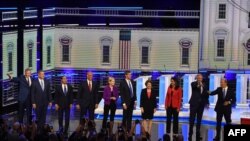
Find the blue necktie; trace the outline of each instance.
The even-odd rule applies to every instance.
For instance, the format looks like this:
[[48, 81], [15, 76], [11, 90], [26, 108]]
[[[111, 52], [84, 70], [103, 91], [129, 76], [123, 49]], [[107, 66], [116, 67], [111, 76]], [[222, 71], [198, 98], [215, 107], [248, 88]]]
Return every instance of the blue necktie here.
[[223, 88], [223, 97], [225, 100], [226, 93], [225, 88]]
[[66, 85], [64, 85], [64, 93], [66, 97], [67, 92]]
[[131, 99], [133, 96], [133, 92], [131, 82], [129, 80], [129, 85], [130, 93]]

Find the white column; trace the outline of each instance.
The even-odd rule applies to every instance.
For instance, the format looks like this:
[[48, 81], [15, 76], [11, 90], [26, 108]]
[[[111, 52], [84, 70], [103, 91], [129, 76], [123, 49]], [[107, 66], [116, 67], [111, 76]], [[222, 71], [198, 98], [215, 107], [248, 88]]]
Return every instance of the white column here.
[[151, 75], [149, 76], [141, 76], [135, 79], [136, 83], [136, 89], [137, 103], [137, 108], [139, 108], [140, 104], [140, 97], [142, 89], [146, 87], [145, 84], [146, 81], [152, 77]]
[[209, 63], [208, 62], [209, 42], [209, 27], [210, 19], [209, 21], [210, 13], [210, 1], [208, 0], [201, 0], [201, 5], [200, 28], [200, 46], [202, 57], [202, 62], [201, 67], [206, 68], [207, 68]]
[[[220, 81], [222, 77], [223, 79], [224, 75], [225, 74], [210, 74], [209, 79], [209, 91], [213, 91], [217, 89], [217, 87], [220, 87]], [[210, 96], [209, 99], [210, 103], [210, 107], [214, 107], [217, 101], [217, 95], [215, 96]]]
[[189, 101], [191, 97], [192, 91], [191, 84], [194, 80], [195, 82], [195, 78], [197, 74], [185, 74], [183, 77], [183, 104], [184, 108], [189, 108]]
[[237, 107], [240, 108], [249, 108], [247, 102], [247, 90], [249, 86], [248, 87], [248, 82], [250, 79], [250, 74], [237, 74], [236, 77], [236, 99]]
[[160, 75], [162, 76], [158, 77], [159, 81], [159, 107], [160, 109], [164, 109], [165, 105], [165, 99], [168, 87], [170, 84], [171, 77], [175, 76], [172, 74], [168, 75]]
[[[240, 11], [237, 7], [233, 7], [233, 22], [232, 26], [233, 30], [232, 35], [232, 51], [231, 49], [232, 53], [231, 51], [232, 55], [232, 60], [234, 63], [238, 61], [238, 57], [239, 41], [239, 33], [240, 29], [239, 25], [240, 19]], [[234, 0], [236, 4], [237, 3], [240, 4], [240, 1], [238, 0]], [[227, 15], [229, 14], [228, 12]], [[229, 8], [228, 6], [227, 8]], [[227, 11], [229, 11], [228, 9]]]

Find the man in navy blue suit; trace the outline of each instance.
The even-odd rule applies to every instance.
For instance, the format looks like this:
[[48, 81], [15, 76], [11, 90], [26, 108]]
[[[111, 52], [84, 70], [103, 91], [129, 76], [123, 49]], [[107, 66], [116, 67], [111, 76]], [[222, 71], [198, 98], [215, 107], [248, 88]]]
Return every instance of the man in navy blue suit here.
[[26, 108], [27, 122], [27, 123], [31, 124], [32, 113], [31, 98], [31, 87], [33, 80], [33, 78], [31, 76], [31, 71], [28, 67], [26, 70], [25, 68], [25, 74], [18, 77], [13, 77], [9, 74], [7, 74], [7, 75], [11, 81], [19, 84], [18, 101], [19, 106], [18, 111], [18, 118], [20, 123], [23, 123], [23, 119], [25, 111], [25, 107]]
[[[69, 126], [70, 114], [70, 110], [72, 106], [73, 102], [73, 89], [71, 85], [69, 84], [68, 84], [66, 76], [63, 76], [61, 79], [61, 84], [56, 87], [55, 100], [55, 107], [58, 112], [59, 130], [63, 131], [65, 135], [67, 135]], [[63, 128], [63, 116], [65, 112], [65, 128]]]
[[214, 109], [217, 114], [216, 115], [216, 122], [217, 120], [216, 127], [216, 135], [214, 139], [212, 140], [216, 141], [220, 141], [221, 124], [223, 116], [224, 116], [226, 123], [227, 124], [231, 124], [232, 120], [231, 119], [232, 108], [235, 104], [236, 100], [236, 96], [235, 93], [232, 88], [228, 87], [228, 83], [227, 79], [223, 78], [222, 78], [220, 82], [220, 87], [219, 87], [215, 90], [211, 92], [210, 93], [211, 96], [215, 95], [219, 96], [218, 97], [216, 104], [215, 109]]
[[45, 75], [44, 76], [44, 71], [40, 70], [39, 72], [38, 70], [38, 79], [34, 80], [33, 83], [31, 92], [32, 104], [33, 109], [35, 109], [36, 117], [38, 125], [38, 128], [42, 128], [46, 121], [47, 108], [48, 104], [51, 108], [52, 105], [51, 100], [52, 102], [52, 97], [50, 93], [50, 84], [48, 80], [44, 79]]

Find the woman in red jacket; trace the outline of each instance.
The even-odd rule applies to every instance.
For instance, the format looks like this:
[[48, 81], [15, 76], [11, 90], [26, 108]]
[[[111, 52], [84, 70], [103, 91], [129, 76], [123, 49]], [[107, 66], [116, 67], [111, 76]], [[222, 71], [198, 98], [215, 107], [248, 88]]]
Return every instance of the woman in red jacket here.
[[181, 105], [182, 95], [182, 90], [177, 79], [177, 78], [172, 77], [171, 79], [171, 83], [169, 87], [168, 88], [165, 101], [165, 107], [167, 115], [167, 134], [170, 134], [171, 124], [171, 119], [173, 115], [173, 132], [175, 137], [178, 133], [178, 117]]

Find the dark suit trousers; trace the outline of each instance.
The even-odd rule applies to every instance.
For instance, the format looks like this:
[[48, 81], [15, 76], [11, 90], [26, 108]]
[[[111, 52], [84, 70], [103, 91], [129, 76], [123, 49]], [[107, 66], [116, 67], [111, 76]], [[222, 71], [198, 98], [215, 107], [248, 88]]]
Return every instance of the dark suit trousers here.
[[168, 134], [169, 132], [170, 134], [171, 126], [171, 120], [173, 116], [173, 132], [174, 134], [178, 134], [178, 122], [179, 124], [178, 118], [178, 114], [180, 113], [178, 113], [176, 108], [172, 108], [172, 106], [170, 109], [170, 106], [167, 110], [167, 129], [166, 129]]
[[128, 105], [127, 106], [127, 110], [123, 109], [123, 114], [122, 125], [128, 130], [126, 131], [130, 131], [131, 127], [132, 120], [132, 116], [134, 107], [134, 101], [133, 101]]
[[110, 122], [113, 122], [114, 120], [114, 118], [116, 110], [116, 104], [114, 103], [109, 104], [111, 105], [104, 105], [104, 116], [102, 124], [102, 128], [106, 128], [107, 126], [107, 121], [109, 114], [109, 110], [110, 112]]
[[38, 124], [38, 128], [42, 129], [46, 122], [47, 109], [47, 105], [43, 106], [37, 106], [35, 110], [36, 114], [37, 124]]
[[95, 105], [91, 104], [87, 106], [81, 106], [80, 118], [80, 122], [82, 118], [84, 118], [88, 111], [89, 120], [93, 120], [94, 122], [94, 117]]
[[192, 107], [191, 105], [190, 110], [189, 125], [189, 136], [191, 137], [193, 133], [193, 129], [195, 118], [197, 118], [196, 129], [196, 137], [200, 138], [198, 137], [200, 137], [200, 132], [201, 122], [203, 114], [204, 109], [204, 105], [200, 104], [197, 105], [199, 106]]
[[[68, 107], [62, 108], [60, 107], [58, 111], [58, 117], [59, 125], [59, 129], [64, 129], [64, 132], [67, 132], [69, 127], [70, 112], [70, 110], [69, 105]], [[65, 128], [63, 128], [63, 116], [65, 113]]]
[[219, 138], [220, 138], [221, 125], [223, 114], [226, 122], [226, 124], [231, 124], [231, 113], [229, 112], [222, 111], [218, 111], [217, 114], [216, 118], [217, 122], [216, 127], [216, 137]]
[[26, 101], [23, 102], [19, 101], [19, 107], [18, 118], [20, 123], [23, 123], [23, 119], [25, 112], [25, 107], [26, 109], [27, 123], [30, 124], [31, 124], [32, 120], [32, 108], [31, 101], [28, 97], [26, 100]]

